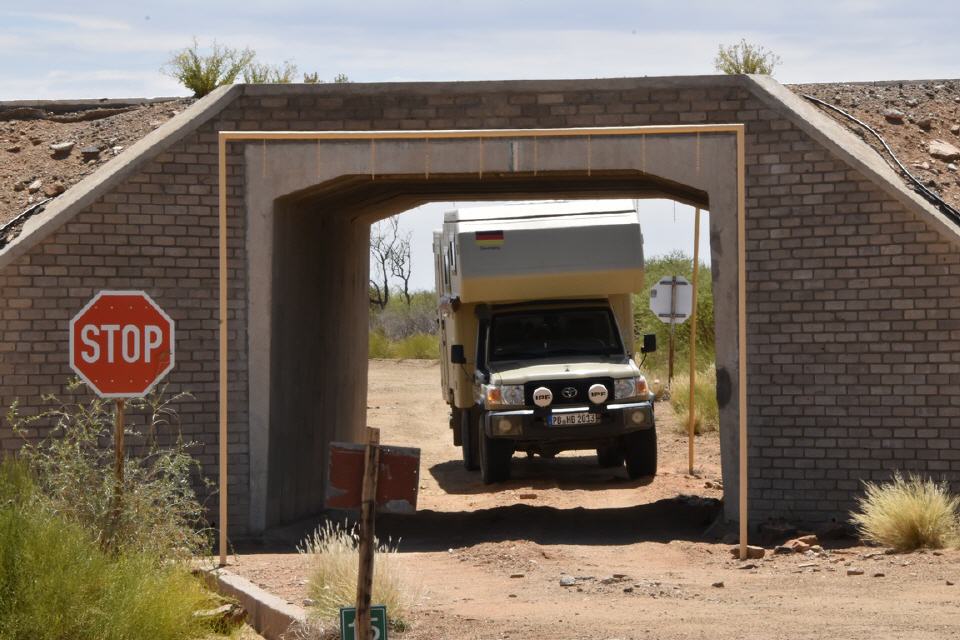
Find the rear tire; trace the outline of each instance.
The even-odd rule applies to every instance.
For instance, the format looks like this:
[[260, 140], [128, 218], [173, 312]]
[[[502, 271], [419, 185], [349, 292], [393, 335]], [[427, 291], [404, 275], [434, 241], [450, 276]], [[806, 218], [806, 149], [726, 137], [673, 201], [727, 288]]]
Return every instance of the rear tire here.
[[597, 455], [598, 463], [601, 468], [613, 468], [622, 466], [624, 463], [624, 454], [620, 447], [616, 445], [610, 445], [597, 448]]
[[480, 468], [479, 455], [479, 422], [478, 418], [479, 412], [475, 409], [464, 409], [460, 411], [460, 437], [464, 467], [469, 471], [475, 471]]
[[482, 413], [477, 420], [477, 430], [480, 442], [480, 467], [483, 484], [492, 484], [509, 480], [511, 473], [511, 460], [513, 453], [513, 443], [508, 440], [497, 439], [488, 437], [480, 426], [482, 419]]
[[634, 479], [655, 476], [657, 471], [657, 440], [655, 426], [645, 430], [633, 432], [623, 436], [623, 451], [629, 478]]

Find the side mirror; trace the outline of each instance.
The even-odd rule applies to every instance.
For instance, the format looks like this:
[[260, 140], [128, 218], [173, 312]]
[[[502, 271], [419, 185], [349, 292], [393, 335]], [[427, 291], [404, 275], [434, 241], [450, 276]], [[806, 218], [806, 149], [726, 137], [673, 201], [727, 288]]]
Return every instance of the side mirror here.
[[649, 353], [657, 351], [657, 342], [655, 334], [645, 334], [643, 337], [643, 344], [641, 349], [641, 353]]
[[451, 363], [456, 364], [466, 364], [466, 359], [464, 350], [464, 346], [460, 344], [451, 345], [450, 352], [450, 357]]

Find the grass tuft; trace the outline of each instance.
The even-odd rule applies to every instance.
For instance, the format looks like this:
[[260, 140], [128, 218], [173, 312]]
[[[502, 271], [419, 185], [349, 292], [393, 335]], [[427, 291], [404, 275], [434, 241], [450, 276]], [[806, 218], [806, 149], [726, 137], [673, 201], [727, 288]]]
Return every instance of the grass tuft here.
[[[317, 603], [307, 609], [312, 618], [328, 621], [336, 620], [341, 606], [352, 606], [355, 601], [358, 575], [358, 537], [353, 528], [328, 522], [307, 537], [299, 547], [299, 551], [309, 557], [308, 596]], [[406, 626], [405, 618], [411, 601], [415, 599], [408, 585], [403, 584], [396, 555], [397, 547], [391, 543], [383, 544], [376, 541], [372, 603], [386, 605], [390, 624], [395, 629]]]
[[865, 495], [858, 499], [859, 512], [853, 514], [851, 519], [863, 540], [892, 548], [899, 551], [909, 551], [921, 548], [935, 549], [958, 544], [958, 508], [960, 504], [960, 497], [951, 495], [946, 482], [937, 483], [932, 480], [911, 474], [905, 478], [897, 471], [890, 481], [881, 484], [865, 482]]
[[369, 335], [369, 357], [387, 359], [439, 359], [439, 341], [437, 335], [420, 333], [395, 340], [391, 339], [379, 331], [371, 331]]
[[[719, 429], [719, 411], [716, 394], [716, 366], [711, 366], [705, 370], [697, 372], [694, 392], [695, 414], [695, 433], [699, 434]], [[686, 434], [689, 415], [689, 404], [690, 382], [689, 376], [679, 374], [674, 376], [670, 391], [670, 402], [679, 420], [679, 425], [682, 432]]]

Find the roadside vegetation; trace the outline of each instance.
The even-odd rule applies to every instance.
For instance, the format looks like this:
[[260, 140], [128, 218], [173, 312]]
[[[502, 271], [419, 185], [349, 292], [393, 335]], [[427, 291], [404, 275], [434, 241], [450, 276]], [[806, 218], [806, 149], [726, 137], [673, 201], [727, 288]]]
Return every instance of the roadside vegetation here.
[[[290, 59], [276, 65], [258, 60], [256, 52], [248, 46], [241, 49], [223, 45], [214, 40], [210, 46], [203, 48], [195, 37], [191, 46], [173, 52], [170, 59], [160, 68], [163, 73], [175, 79], [186, 88], [193, 92], [194, 97], [200, 98], [223, 86], [233, 84], [240, 78], [247, 84], [288, 83], [296, 82], [298, 77], [298, 66]], [[323, 83], [318, 72], [303, 73], [302, 82], [309, 84]], [[347, 74], [339, 73], [331, 81], [338, 84], [351, 82]]]
[[369, 357], [374, 358], [405, 359], [413, 358], [426, 359], [439, 359], [439, 341], [436, 331], [436, 297], [433, 291], [410, 292], [408, 303], [405, 296], [393, 297], [382, 309], [377, 305], [371, 305], [369, 344]]
[[739, 43], [732, 45], [720, 45], [714, 63], [715, 69], [719, 72], [730, 75], [745, 74], [751, 74], [772, 75], [775, 69], [782, 61], [779, 56], [761, 46], [749, 43], [743, 38]]
[[958, 519], [959, 497], [950, 493], [949, 484], [911, 474], [905, 476], [897, 471], [889, 482], [881, 483], [865, 482], [865, 496], [858, 498], [858, 511], [852, 515], [851, 520], [864, 541], [892, 548], [898, 551], [910, 551], [923, 548], [937, 549], [960, 544], [960, 523]]
[[[358, 549], [359, 539], [354, 529], [347, 525], [327, 522], [304, 540], [298, 548], [300, 553], [308, 557], [308, 596], [313, 603], [307, 608], [310, 618], [323, 622], [332, 622], [337, 619], [340, 607], [355, 600], [358, 576]], [[392, 628], [399, 631], [405, 629], [409, 609], [416, 599], [417, 588], [405, 582], [401, 574], [397, 555], [397, 546], [389, 542], [385, 544], [374, 539], [375, 553], [372, 602], [386, 605]]]
[[[184, 639], [201, 638], [218, 631], [215, 620], [194, 614], [224, 603], [191, 574], [191, 561], [210, 552], [203, 520], [203, 507], [191, 487], [199, 468], [180, 435], [174, 403], [187, 397], [183, 394], [166, 399], [162, 391], [147, 398], [129, 402], [125, 475], [119, 500], [113, 470], [113, 404], [100, 399], [66, 404], [51, 396], [47, 398], [51, 408], [38, 415], [20, 416], [15, 403], [7, 414], [7, 427], [26, 440], [16, 457], [0, 459], [0, 640], [49, 638], [96, 639], [129, 638]], [[67, 389], [81, 395], [82, 385], [74, 380]], [[48, 434], [40, 443], [34, 441], [39, 432]]]

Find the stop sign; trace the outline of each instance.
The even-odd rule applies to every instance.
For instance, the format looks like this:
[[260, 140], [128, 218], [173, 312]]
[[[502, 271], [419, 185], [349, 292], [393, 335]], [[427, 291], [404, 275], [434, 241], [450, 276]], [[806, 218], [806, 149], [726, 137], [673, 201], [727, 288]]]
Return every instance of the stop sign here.
[[137, 291], [100, 291], [70, 322], [70, 366], [100, 397], [123, 398], [144, 396], [174, 365], [174, 322], [146, 293]]

